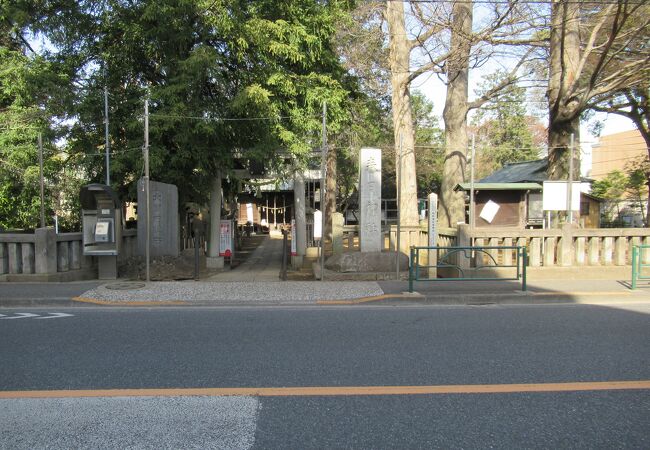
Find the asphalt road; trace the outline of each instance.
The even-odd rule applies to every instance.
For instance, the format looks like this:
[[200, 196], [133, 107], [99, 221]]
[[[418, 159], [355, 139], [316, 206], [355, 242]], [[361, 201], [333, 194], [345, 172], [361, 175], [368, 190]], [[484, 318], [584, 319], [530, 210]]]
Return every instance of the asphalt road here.
[[493, 306], [463, 307], [191, 308], [110, 309], [94, 308], [36, 309], [0, 309], [0, 391], [131, 389], [178, 389], [146, 397], [140, 395], [109, 397], [100, 394], [87, 398], [0, 399], [0, 448], [492, 448], [650, 448], [650, 389], [544, 392], [428, 394], [410, 395], [298, 395], [289, 397], [248, 395], [187, 397], [183, 388], [237, 388], [407, 386], [536, 384], [540, 383], [650, 381], [650, 305], [615, 307], [577, 305]]
[[58, 300], [68, 300], [98, 286], [103, 283], [96, 280], [91, 281], [67, 282], [57, 283], [53, 282], [45, 283], [2, 283], [0, 286], [0, 306], [3, 302], [5, 305], [15, 300], [20, 301], [21, 305], [31, 301], [34, 305], [45, 301], [51, 303]]

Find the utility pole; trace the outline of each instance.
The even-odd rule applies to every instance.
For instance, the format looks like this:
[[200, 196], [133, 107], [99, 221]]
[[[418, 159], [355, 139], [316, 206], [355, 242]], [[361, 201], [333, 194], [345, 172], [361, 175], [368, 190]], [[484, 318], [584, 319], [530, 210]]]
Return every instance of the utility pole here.
[[39, 158], [39, 168], [40, 190], [40, 220], [41, 228], [45, 228], [44, 196], [44, 184], [43, 161], [43, 152], [42, 137], [42, 133], [39, 132], [38, 136]]
[[110, 163], [109, 156], [110, 152], [109, 129], [109, 123], [108, 100], [108, 91], [107, 84], [105, 84], [104, 89], [104, 101], [105, 123], [105, 152], [106, 174], [106, 185], [110, 187]]
[[472, 133], [471, 155], [470, 170], [470, 207], [469, 214], [470, 228], [473, 230], [475, 226], [475, 191], [474, 187], [475, 177], [475, 135]]
[[326, 126], [327, 128], [326, 118], [327, 108], [325, 100], [323, 103], [322, 122], [322, 138], [321, 161], [321, 177], [320, 202], [322, 223], [321, 224], [321, 240], [320, 245], [321, 255], [321, 281], [324, 281], [325, 276], [324, 273], [325, 249], [324, 245], [325, 237], [325, 226], [326, 222], [325, 205], [326, 167], [327, 141]]
[[568, 187], [567, 185], [567, 213], [568, 223], [573, 223], [572, 197], [572, 191], [574, 164], [573, 157], [574, 159], [574, 134], [572, 133], [570, 137], [569, 162]]
[[146, 242], [145, 246], [146, 272], [146, 281], [150, 282], [150, 203], [149, 166], [149, 118], [148, 97], [145, 101], [144, 132], [144, 157], [145, 167], [144, 184], [146, 203]]

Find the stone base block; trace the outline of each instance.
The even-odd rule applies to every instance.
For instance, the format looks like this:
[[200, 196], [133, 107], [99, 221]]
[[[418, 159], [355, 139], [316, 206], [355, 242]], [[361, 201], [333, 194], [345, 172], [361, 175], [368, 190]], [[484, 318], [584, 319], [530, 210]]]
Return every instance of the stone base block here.
[[[389, 272], [350, 272], [344, 273], [332, 271], [326, 268], [324, 272], [326, 282], [327, 281], [381, 281], [394, 280], [398, 279], [397, 275], [395, 271]], [[320, 265], [315, 263], [312, 268], [315, 280], [322, 280]], [[399, 280], [406, 281], [408, 280], [409, 273], [407, 269], [406, 271], [400, 271]]]
[[107, 279], [117, 279], [117, 273], [118, 275], [117, 266], [117, 256], [99, 256], [98, 259], [98, 279], [102, 280]]
[[71, 282], [97, 279], [97, 268], [94, 267], [76, 270], [72, 270], [67, 272], [62, 272], [51, 274], [40, 274], [36, 273], [32, 274], [10, 274], [0, 275], [0, 283], [5, 282]]
[[348, 273], [361, 272], [365, 273], [372, 272], [390, 272], [396, 270], [397, 258], [399, 254], [399, 260], [400, 270], [408, 270], [409, 261], [408, 256], [402, 253], [397, 254], [393, 252], [350, 252], [337, 255], [335, 255], [327, 259], [325, 264], [325, 268], [340, 273]]
[[295, 270], [300, 270], [303, 266], [304, 260], [303, 256], [291, 256], [291, 267]]
[[320, 252], [319, 247], [307, 247], [306, 250], [306, 254], [305, 256], [309, 258], [318, 258], [320, 254]]
[[224, 267], [224, 258], [222, 257], [207, 257], [206, 260], [206, 267], [210, 269], [223, 269]]

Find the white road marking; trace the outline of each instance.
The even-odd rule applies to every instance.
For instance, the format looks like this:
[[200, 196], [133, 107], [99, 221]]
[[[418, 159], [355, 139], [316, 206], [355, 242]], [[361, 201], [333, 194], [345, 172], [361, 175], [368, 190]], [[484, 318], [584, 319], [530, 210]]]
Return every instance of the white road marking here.
[[36, 317], [40, 316], [38, 314], [26, 313], [16, 313], [16, 316], [2, 317], [0, 320], [5, 320], [20, 319], [25, 318]]
[[8, 316], [0, 313], [0, 320], [7, 320], [28, 318], [41, 319], [50, 319], [66, 317], [73, 317], [73, 314], [63, 313], [48, 313], [51, 315], [46, 315], [42, 316], [38, 314], [28, 313], [15, 313], [15, 316]]
[[73, 316], [72, 314], [62, 313], [51, 313], [51, 315], [49, 316], [40, 317], [36, 317], [37, 321], [39, 319], [50, 319], [62, 317], [69, 317]]

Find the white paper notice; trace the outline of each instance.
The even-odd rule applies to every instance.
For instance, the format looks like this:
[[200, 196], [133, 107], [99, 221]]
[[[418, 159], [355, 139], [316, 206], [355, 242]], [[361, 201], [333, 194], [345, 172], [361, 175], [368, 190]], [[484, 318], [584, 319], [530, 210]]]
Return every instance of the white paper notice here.
[[317, 210], [315, 212], [314, 210], [314, 215], [313, 236], [315, 240], [317, 240], [321, 239], [322, 235], [322, 215], [321, 211]]
[[489, 223], [491, 223], [496, 215], [500, 207], [501, 206], [491, 200], [489, 200], [485, 205], [481, 211], [480, 217]]

